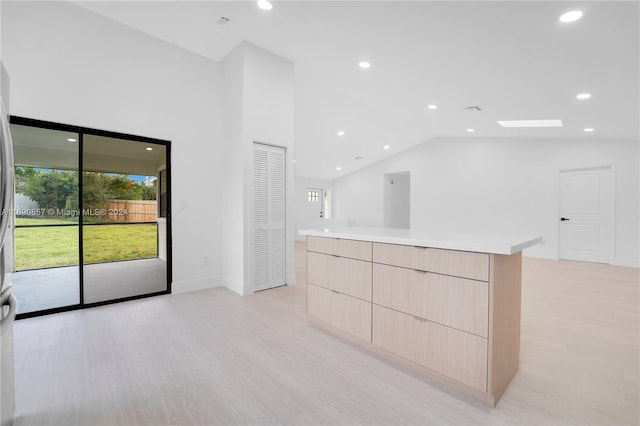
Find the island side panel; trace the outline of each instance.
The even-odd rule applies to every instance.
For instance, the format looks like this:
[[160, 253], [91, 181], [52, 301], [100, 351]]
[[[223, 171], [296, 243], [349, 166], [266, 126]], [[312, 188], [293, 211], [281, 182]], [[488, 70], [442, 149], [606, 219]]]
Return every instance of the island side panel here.
[[521, 252], [510, 255], [500, 255], [490, 254], [490, 288], [489, 325], [490, 329], [489, 340], [489, 354], [488, 389], [496, 404], [506, 389], [519, 366], [521, 319], [521, 292], [522, 258]]

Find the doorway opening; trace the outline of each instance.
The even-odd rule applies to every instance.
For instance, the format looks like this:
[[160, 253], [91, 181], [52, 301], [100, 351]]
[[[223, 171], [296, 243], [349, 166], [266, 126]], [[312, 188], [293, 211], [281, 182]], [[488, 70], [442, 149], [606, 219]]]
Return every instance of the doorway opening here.
[[386, 228], [397, 228], [410, 229], [410, 171], [395, 173], [385, 174], [383, 182], [383, 226]]
[[169, 193], [169, 142], [17, 117], [12, 117], [11, 124], [15, 153], [16, 199], [14, 241], [13, 289], [20, 302], [18, 318], [22, 318], [152, 295], [169, 293], [171, 284], [170, 233], [170, 216], [167, 209]]

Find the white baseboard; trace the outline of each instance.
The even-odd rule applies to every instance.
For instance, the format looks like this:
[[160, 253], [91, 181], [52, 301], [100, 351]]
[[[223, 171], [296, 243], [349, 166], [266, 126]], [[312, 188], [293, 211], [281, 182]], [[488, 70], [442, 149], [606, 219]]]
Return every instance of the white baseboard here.
[[537, 248], [533, 248], [529, 249], [525, 249], [523, 252], [524, 257], [540, 258], [558, 260], [558, 254], [556, 250], [544, 250]]
[[[615, 258], [609, 263], [613, 266], [633, 267], [636, 268], [640, 267], [640, 262], [638, 259], [622, 258]], [[554, 254], [540, 251], [536, 251], [535, 253], [523, 253], [523, 257], [535, 258], [539, 258], [555, 260], [559, 260], [559, 257]]]
[[611, 263], [611, 265], [629, 267], [633, 267], [637, 268], [640, 267], [640, 260], [638, 259], [626, 258], [614, 258]]
[[176, 294], [189, 292], [207, 289], [222, 286], [220, 276], [213, 276], [192, 280], [172, 283], [172, 294]]
[[228, 279], [224, 279], [222, 280], [224, 284], [220, 284], [237, 294], [242, 295], [243, 295], [245, 286], [243, 282], [239, 281], [235, 281]]

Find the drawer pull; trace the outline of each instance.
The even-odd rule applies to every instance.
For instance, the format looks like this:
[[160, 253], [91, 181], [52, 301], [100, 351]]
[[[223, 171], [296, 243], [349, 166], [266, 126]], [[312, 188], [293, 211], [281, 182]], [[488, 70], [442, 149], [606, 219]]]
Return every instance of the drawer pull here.
[[429, 247], [420, 246], [414, 246], [414, 248], [421, 249], [425, 249], [425, 250]]
[[422, 322], [426, 322], [427, 321], [426, 319], [415, 316], [412, 317], [417, 320]]
[[332, 255], [332, 257], [338, 258], [341, 256], [336, 255]]
[[427, 274], [429, 272], [422, 270], [414, 269], [415, 272], [423, 274]]
[[336, 294], [340, 294], [341, 293], [335, 290], [331, 290], [332, 292]]

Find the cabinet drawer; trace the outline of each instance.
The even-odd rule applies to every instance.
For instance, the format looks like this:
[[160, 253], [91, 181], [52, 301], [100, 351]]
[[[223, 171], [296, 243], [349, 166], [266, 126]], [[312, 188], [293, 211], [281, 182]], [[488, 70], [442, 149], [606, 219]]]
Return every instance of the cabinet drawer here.
[[354, 240], [323, 237], [307, 236], [307, 250], [309, 251], [334, 255], [367, 261], [371, 261], [372, 257], [372, 242]]
[[307, 282], [371, 302], [372, 298], [372, 263], [348, 258], [312, 252], [307, 252]]
[[487, 339], [427, 321], [373, 304], [373, 343], [387, 350], [416, 363], [483, 392], [486, 392], [487, 368]]
[[426, 248], [391, 244], [373, 243], [373, 261], [378, 263], [415, 269], [484, 281], [489, 281], [489, 254], [430, 248]]
[[427, 273], [410, 269], [390, 266], [379, 264], [373, 264], [373, 299], [374, 303], [484, 337], [488, 336], [488, 283], [474, 280], [432, 273]]
[[311, 284], [307, 284], [307, 314], [365, 340], [371, 341], [371, 303], [340, 293], [321, 287]]

